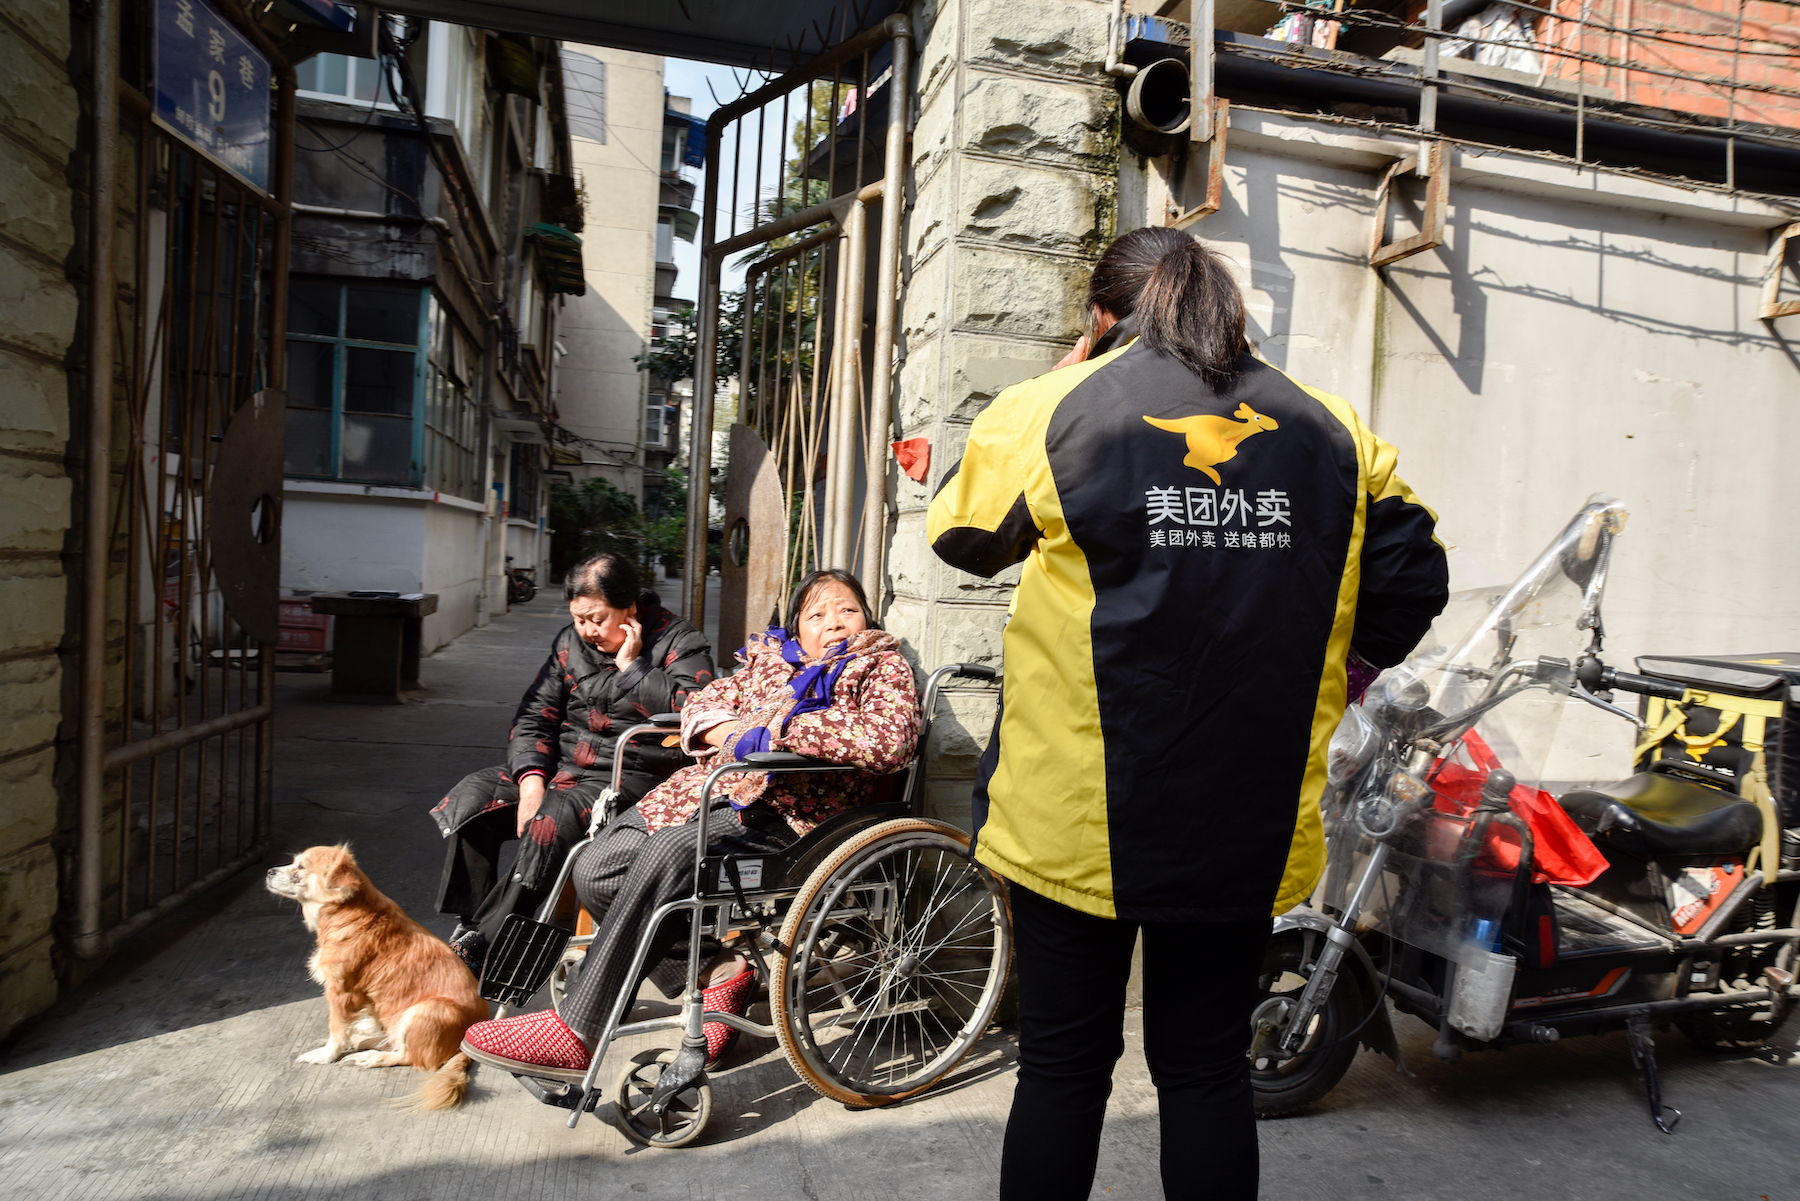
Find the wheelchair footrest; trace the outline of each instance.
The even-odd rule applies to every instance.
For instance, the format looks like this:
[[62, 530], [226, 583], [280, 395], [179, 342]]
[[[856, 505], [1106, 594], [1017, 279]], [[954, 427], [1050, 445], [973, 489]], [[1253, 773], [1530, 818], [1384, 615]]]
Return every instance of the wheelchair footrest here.
[[[577, 1109], [578, 1103], [576, 1098], [583, 1092], [578, 1084], [567, 1082], [552, 1082], [524, 1075], [514, 1075], [515, 1079], [542, 1104], [572, 1110]], [[578, 1104], [582, 1112], [593, 1112], [601, 1099], [602, 1093], [598, 1089]]]
[[506, 916], [495, 944], [486, 957], [479, 992], [483, 999], [511, 1006], [524, 1005], [545, 984], [572, 935], [569, 931], [516, 914]]

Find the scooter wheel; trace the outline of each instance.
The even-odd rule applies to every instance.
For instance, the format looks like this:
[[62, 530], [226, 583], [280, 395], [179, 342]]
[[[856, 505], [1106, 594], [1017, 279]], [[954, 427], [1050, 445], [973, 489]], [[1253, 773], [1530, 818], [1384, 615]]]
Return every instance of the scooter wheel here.
[[[1297, 1053], [1287, 1060], [1267, 1057], [1252, 1060], [1251, 1069], [1254, 1108], [1258, 1117], [1276, 1117], [1304, 1110], [1325, 1096], [1345, 1075], [1359, 1046], [1357, 1030], [1363, 1016], [1363, 1000], [1348, 964], [1309, 1025], [1305, 1039]], [[1270, 941], [1258, 979], [1259, 1008], [1297, 1000], [1308, 979], [1303, 970], [1310, 960], [1298, 934], [1283, 934]]]
[[651, 1098], [664, 1070], [678, 1052], [672, 1049], [649, 1049], [634, 1055], [615, 1083], [612, 1097], [617, 1124], [626, 1137], [640, 1145], [671, 1149], [687, 1146], [699, 1138], [710, 1118], [713, 1101], [710, 1084], [703, 1072], [673, 1097], [660, 1116], [651, 1111]]

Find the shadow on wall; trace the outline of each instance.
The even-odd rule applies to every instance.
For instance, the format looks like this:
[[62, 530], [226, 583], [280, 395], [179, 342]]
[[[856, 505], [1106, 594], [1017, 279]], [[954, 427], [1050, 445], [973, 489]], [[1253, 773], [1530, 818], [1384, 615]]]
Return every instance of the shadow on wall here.
[[[1495, 296], [1509, 295], [1594, 316], [1628, 330], [1739, 349], [1774, 342], [1799, 370], [1800, 354], [1774, 321], [1760, 322], [1760, 331], [1744, 319], [1743, 300], [1759, 287], [1766, 252], [1756, 245], [1761, 231], [1693, 222], [1682, 224], [1637, 211], [1533, 202], [1527, 198], [1491, 196], [1471, 189], [1452, 194], [1444, 245], [1380, 270], [1385, 296], [1395, 302], [1456, 373], [1471, 394], [1481, 394], [1488, 343], [1488, 309]], [[1697, 288], [1711, 285], [1737, 294], [1726, 308], [1743, 323], [1734, 327], [1696, 324], [1688, 302]], [[1728, 256], [1738, 271], [1679, 258], [1669, 252], [1685, 248], [1723, 262], [1721, 241], [1740, 237], [1745, 244]], [[1428, 313], [1443, 308], [1430, 293], [1448, 283], [1451, 311], [1457, 318], [1455, 333], [1433, 325]], [[1675, 277], [1662, 287], [1644, 287], [1643, 271], [1665, 272]], [[1403, 222], [1417, 223], [1417, 204], [1409, 197], [1397, 205]], [[1472, 246], [1478, 238], [1484, 243], [1479, 263], [1473, 262]], [[1530, 230], [1555, 228], [1555, 236], [1535, 237]], [[1570, 224], [1577, 216], [1587, 220], [1581, 227]]]
[[[1281, 371], [1288, 371], [1299, 274], [1289, 260], [1304, 260], [1365, 269], [1367, 249], [1284, 245], [1280, 205], [1300, 203], [1308, 213], [1318, 210], [1349, 210], [1365, 221], [1371, 217], [1369, 190], [1310, 178], [1283, 171], [1243, 170], [1241, 189], [1245, 200], [1240, 203], [1237, 191], [1228, 185], [1222, 192], [1221, 223], [1244, 234], [1242, 251], [1226, 251], [1240, 269], [1246, 293], [1246, 333], [1256, 354]], [[1201, 188], [1203, 156], [1194, 156], [1185, 185], [1191, 195]], [[1188, 230], [1206, 241], [1208, 232], [1204, 222]], [[1260, 292], [1270, 299], [1265, 306], [1252, 294]], [[1247, 261], [1238, 261], [1238, 254], [1247, 255]]]
[[[1466, 206], [1453, 206], [1445, 221], [1445, 243], [1428, 252], [1445, 268], [1442, 274], [1394, 265], [1375, 269], [1383, 284], [1383, 294], [1400, 306], [1451, 367], [1471, 395], [1481, 395], [1486, 357], [1488, 299], [1481, 283], [1470, 275], [1470, 231], [1467, 221], [1469, 211]], [[1409, 278], [1430, 275], [1449, 279], [1451, 291], [1450, 311], [1458, 318], [1454, 348], [1432, 324], [1403, 287]], [[1389, 242], [1419, 229], [1423, 220], [1421, 190], [1396, 188], [1389, 203], [1397, 231], [1404, 226], [1405, 232], [1396, 232], [1383, 239]], [[1423, 261], [1423, 254], [1400, 262], [1411, 265]]]

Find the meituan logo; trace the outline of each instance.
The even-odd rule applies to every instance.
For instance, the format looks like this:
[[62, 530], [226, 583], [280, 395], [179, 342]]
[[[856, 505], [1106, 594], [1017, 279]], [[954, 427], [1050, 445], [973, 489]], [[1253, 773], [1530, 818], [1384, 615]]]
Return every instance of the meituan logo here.
[[1157, 428], [1185, 435], [1188, 452], [1182, 463], [1205, 474], [1216, 484], [1223, 484], [1215, 466], [1236, 456], [1240, 442], [1263, 430], [1275, 430], [1280, 427], [1274, 419], [1256, 412], [1246, 403], [1240, 403], [1234, 415], [1241, 420], [1206, 414], [1171, 420], [1164, 420], [1145, 416], [1144, 420]]

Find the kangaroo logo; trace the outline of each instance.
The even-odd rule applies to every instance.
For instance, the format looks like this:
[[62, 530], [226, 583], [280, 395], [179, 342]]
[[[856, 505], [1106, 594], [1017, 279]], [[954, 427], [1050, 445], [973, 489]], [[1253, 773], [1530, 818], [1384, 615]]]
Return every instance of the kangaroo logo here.
[[1246, 403], [1240, 403], [1234, 414], [1239, 420], [1207, 414], [1172, 420], [1162, 420], [1146, 416], [1143, 420], [1157, 428], [1185, 435], [1188, 452], [1182, 463], [1206, 474], [1216, 485], [1223, 482], [1214, 467], [1236, 456], [1240, 442], [1261, 431], [1279, 429], [1277, 421], [1255, 411]]

